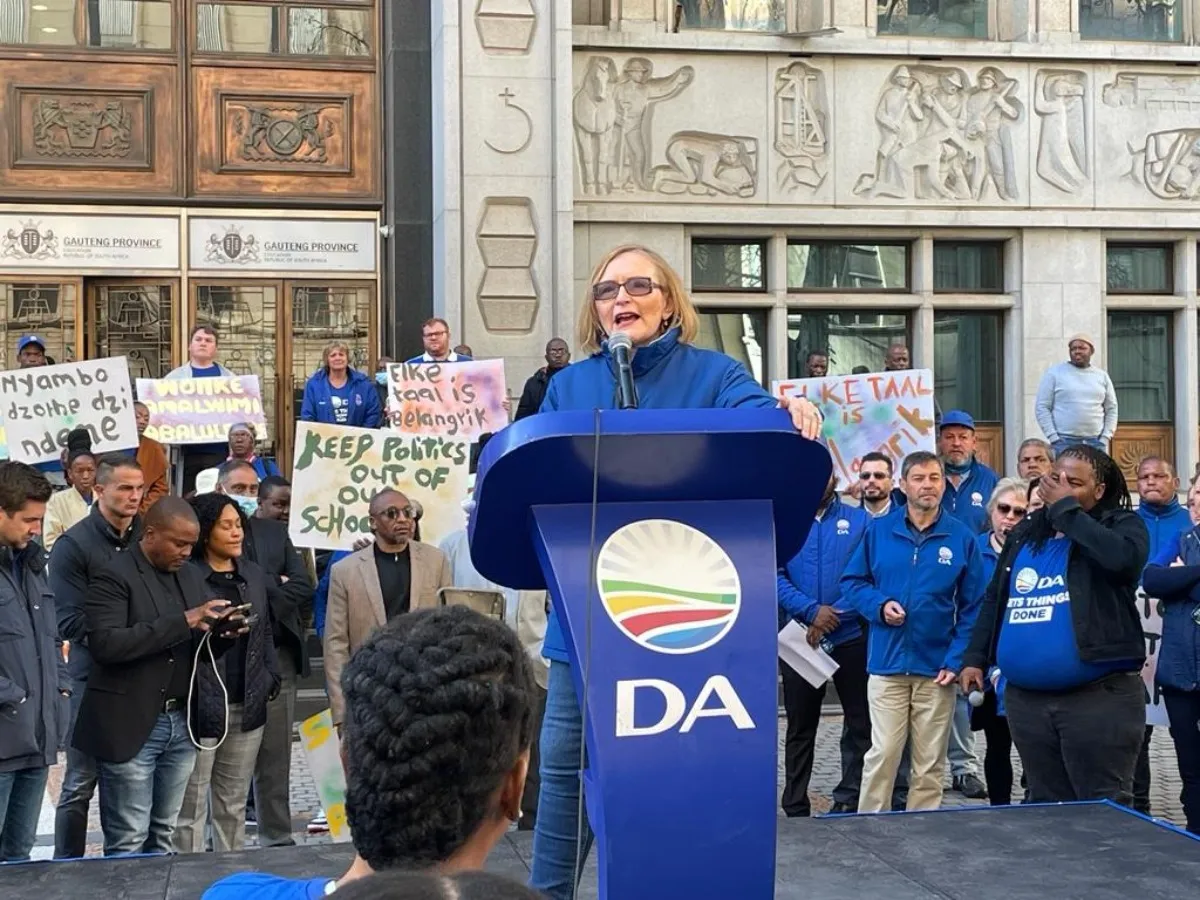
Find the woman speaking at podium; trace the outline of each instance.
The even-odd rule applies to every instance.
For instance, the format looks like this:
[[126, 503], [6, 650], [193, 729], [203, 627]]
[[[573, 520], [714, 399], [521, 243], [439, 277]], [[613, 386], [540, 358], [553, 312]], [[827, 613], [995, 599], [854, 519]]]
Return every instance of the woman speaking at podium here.
[[[822, 417], [816, 406], [801, 397], [779, 402], [754, 380], [742, 364], [726, 355], [694, 346], [699, 324], [698, 314], [679, 277], [660, 255], [640, 245], [624, 245], [609, 251], [594, 269], [579, 315], [577, 341], [588, 357], [560, 372], [550, 382], [541, 412], [617, 408], [617, 367], [608, 346], [608, 337], [622, 331], [632, 344], [632, 379], [640, 408], [682, 409], [786, 406], [797, 430], [809, 440], [818, 437]], [[540, 741], [541, 782], [535, 830], [531, 886], [554, 900], [571, 900], [593, 836], [580, 800], [580, 767], [583, 731], [580, 707], [571, 678], [565, 640], [552, 609], [548, 622], [543, 653], [550, 661], [548, 693]]]

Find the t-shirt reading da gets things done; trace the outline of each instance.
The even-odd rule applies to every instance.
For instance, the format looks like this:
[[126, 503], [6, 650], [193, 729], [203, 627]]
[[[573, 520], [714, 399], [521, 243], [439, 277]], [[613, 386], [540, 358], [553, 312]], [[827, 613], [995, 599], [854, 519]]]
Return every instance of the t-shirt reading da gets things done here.
[[262, 873], [246, 872], [229, 876], [213, 884], [202, 896], [202, 900], [319, 900], [334, 893], [335, 880], [328, 878], [297, 880]]
[[1077, 688], [1114, 672], [1137, 670], [1137, 661], [1094, 663], [1084, 662], [1079, 656], [1071, 611], [1071, 598], [1067, 583], [1067, 571], [1071, 542], [1066, 537], [1056, 537], [1036, 548], [1028, 542], [1019, 550], [1011, 571], [1008, 600], [997, 648], [997, 665], [1010, 685], [1029, 690], [1059, 691]]

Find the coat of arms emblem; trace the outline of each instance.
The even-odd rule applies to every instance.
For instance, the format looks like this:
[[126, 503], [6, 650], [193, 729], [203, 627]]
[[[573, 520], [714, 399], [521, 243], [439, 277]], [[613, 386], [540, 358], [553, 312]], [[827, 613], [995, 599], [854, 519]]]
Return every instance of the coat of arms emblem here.
[[229, 226], [223, 234], [214, 233], [209, 237], [206, 248], [206, 262], [243, 265], [260, 261], [258, 240], [251, 234], [243, 235], [237, 226]]
[[13, 259], [24, 261], [56, 258], [59, 254], [58, 238], [52, 229], [41, 230], [40, 223], [32, 220], [22, 223], [20, 231], [9, 228], [0, 243], [0, 258]]

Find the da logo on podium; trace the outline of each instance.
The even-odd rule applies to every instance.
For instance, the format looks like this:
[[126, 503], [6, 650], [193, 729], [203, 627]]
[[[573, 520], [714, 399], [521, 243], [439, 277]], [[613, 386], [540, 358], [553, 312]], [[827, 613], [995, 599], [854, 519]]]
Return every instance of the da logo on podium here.
[[687, 654], [701, 651], [719, 642], [736, 621], [741, 601], [740, 578], [731, 560], [722, 548], [706, 534], [690, 526], [672, 520], [650, 519], [631, 523], [615, 531], [603, 545], [597, 559], [597, 582], [603, 603], [612, 620], [625, 635], [646, 649], [667, 654]]
[[[597, 582], [603, 605], [617, 628], [636, 644], [654, 653], [681, 655], [697, 653], [716, 645], [735, 624], [741, 604], [741, 585], [736, 568], [723, 548], [700, 530], [672, 520], [652, 519], [630, 523], [614, 532], [602, 547], [597, 560]], [[699, 718], [728, 717], [738, 730], [756, 727], [729, 679], [723, 674], [710, 676], [692, 703], [677, 685], [664, 679], [629, 679], [616, 682], [616, 737], [650, 736], [675, 729], [687, 734]], [[651, 690], [661, 695], [656, 707], [663, 711], [656, 722], [639, 722], [637, 698]]]

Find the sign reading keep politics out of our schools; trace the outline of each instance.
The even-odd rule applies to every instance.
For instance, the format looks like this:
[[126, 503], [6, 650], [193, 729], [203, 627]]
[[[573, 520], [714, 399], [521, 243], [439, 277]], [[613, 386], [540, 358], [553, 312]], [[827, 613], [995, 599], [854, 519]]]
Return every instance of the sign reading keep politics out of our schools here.
[[933, 372], [922, 369], [777, 381], [773, 382], [773, 393], [780, 397], [804, 396], [820, 407], [824, 416], [822, 435], [833, 458], [839, 489], [844, 489], [856, 481], [861, 458], [873, 450], [891, 457], [897, 469], [905, 456], [919, 450], [934, 452], [936, 446]]
[[258, 375], [176, 379], [137, 379], [138, 400], [145, 403], [150, 412], [150, 423], [146, 431], [147, 436], [164, 444], [175, 445], [221, 443], [226, 442], [231, 425], [245, 422], [254, 426], [260, 441], [267, 439], [267, 425]]
[[8, 458], [29, 464], [59, 460], [69, 432], [76, 427], [86, 427], [91, 434], [93, 450], [100, 453], [137, 447], [138, 441], [127, 361], [121, 357], [109, 358], [0, 372], [0, 416], [4, 423]]

